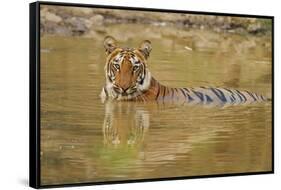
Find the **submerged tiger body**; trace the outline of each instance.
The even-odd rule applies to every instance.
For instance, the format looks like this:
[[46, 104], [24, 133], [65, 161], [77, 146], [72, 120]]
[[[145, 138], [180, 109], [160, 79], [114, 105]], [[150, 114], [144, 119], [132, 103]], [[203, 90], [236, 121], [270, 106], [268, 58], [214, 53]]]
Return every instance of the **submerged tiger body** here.
[[173, 88], [162, 85], [153, 77], [147, 67], [147, 62], [151, 49], [151, 43], [147, 40], [142, 42], [139, 48], [121, 48], [116, 45], [116, 41], [113, 37], [107, 36], [104, 41], [104, 46], [108, 56], [106, 62], [105, 68], [106, 84], [102, 90], [101, 95], [101, 99], [109, 99], [133, 101], [150, 101], [171, 102], [193, 104], [201, 104], [224, 105], [229, 104], [233, 105], [257, 102], [263, 102], [269, 100], [265, 97], [248, 91], [244, 91], [235, 89], [206, 87], [186, 88]]

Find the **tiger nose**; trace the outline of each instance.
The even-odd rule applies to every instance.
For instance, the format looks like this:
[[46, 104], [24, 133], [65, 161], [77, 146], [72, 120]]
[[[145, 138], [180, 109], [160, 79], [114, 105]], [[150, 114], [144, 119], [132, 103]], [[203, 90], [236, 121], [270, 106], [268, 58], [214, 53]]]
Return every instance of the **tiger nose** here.
[[113, 86], [114, 90], [120, 93], [124, 93], [130, 88], [128, 87], [123, 87]]
[[121, 87], [122, 92], [126, 92], [130, 87]]

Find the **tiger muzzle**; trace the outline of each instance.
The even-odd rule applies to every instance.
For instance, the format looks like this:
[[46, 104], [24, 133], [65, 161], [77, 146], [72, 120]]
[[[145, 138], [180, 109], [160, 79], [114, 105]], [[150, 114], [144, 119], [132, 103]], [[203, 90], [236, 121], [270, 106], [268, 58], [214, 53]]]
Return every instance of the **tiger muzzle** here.
[[136, 92], [136, 88], [135, 87], [121, 88], [123, 87], [113, 86], [113, 90], [117, 93], [123, 95], [121, 96], [126, 96], [131, 94], [135, 92]]

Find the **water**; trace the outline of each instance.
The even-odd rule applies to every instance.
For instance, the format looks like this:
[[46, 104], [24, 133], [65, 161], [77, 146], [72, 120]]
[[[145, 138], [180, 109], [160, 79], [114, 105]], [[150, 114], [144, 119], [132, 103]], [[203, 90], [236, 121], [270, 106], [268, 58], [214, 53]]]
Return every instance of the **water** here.
[[[97, 34], [96, 38], [44, 36], [41, 39], [41, 185], [72, 183], [167, 177], [262, 171], [271, 171], [271, 118], [271, 102], [267, 103], [222, 108], [214, 107], [208, 108], [200, 106], [185, 106], [150, 103], [122, 102], [101, 102], [99, 94], [104, 83], [104, 72], [105, 54], [102, 43], [104, 34]], [[125, 39], [125, 35], [116, 37], [129, 44], [137, 46], [142, 40], [147, 39], [151, 40], [153, 49], [149, 60], [149, 68], [155, 78], [164, 85], [177, 87], [213, 86], [238, 88], [260, 93], [271, 98], [271, 50], [268, 45], [271, 39], [246, 35], [220, 34], [204, 31], [187, 31], [165, 27], [166, 32], [161, 34], [161, 39], [156, 32], [160, 27], [149, 26], [144, 33], [139, 33], [133, 38]], [[132, 28], [129, 24], [120, 26], [111, 26], [113, 31]], [[133, 29], [140, 31], [142, 25]]]

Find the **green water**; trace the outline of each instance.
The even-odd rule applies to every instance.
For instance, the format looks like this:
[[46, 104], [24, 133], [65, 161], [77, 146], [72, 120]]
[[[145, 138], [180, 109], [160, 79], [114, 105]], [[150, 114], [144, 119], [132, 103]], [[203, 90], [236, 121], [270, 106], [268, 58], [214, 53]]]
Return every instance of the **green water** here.
[[[191, 106], [168, 105], [151, 103], [117, 102], [101, 102], [99, 94], [105, 81], [104, 76], [105, 53], [102, 45], [105, 34], [101, 33], [94, 37], [72, 37], [42, 36], [41, 41], [41, 184], [54, 184], [88, 182], [167, 177], [262, 171], [271, 171], [271, 102], [267, 103], [221, 108], [214, 107], [210, 108]], [[179, 29], [169, 28], [157, 33], [159, 27], [151, 27], [136, 36], [125, 38], [127, 25], [111, 27], [113, 35], [117, 29], [124, 30], [124, 34], [116, 37], [121, 39], [121, 45], [127, 44], [137, 46], [143, 39], [149, 39], [152, 43], [152, 50], [148, 65], [153, 76], [164, 85], [176, 87], [212, 86], [244, 89], [262, 94], [271, 97], [271, 59], [270, 38], [229, 34], [221, 34], [204, 31], [183, 31]], [[140, 28], [134, 28], [128, 35], [140, 30]]]

